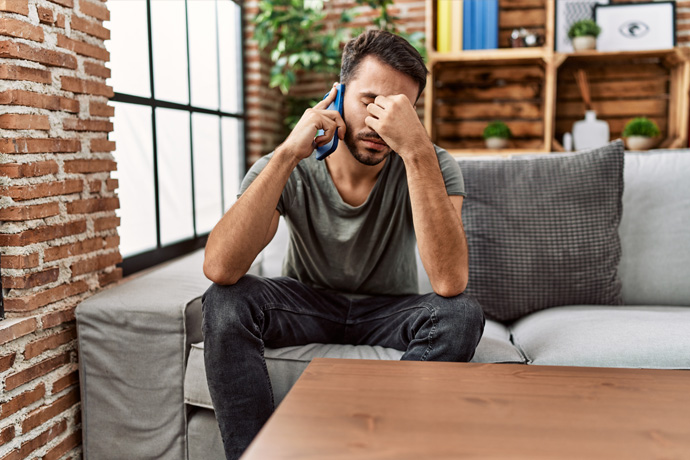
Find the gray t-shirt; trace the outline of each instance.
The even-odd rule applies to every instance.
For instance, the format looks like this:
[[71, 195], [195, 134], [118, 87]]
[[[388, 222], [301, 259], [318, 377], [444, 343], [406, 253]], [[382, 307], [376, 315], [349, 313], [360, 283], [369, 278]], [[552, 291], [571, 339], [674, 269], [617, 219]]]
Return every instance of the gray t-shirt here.
[[[405, 167], [401, 158], [393, 151], [385, 164], [367, 200], [360, 206], [351, 206], [343, 201], [333, 182], [324, 161], [318, 161], [314, 154], [300, 162], [291, 174], [278, 203], [277, 210], [286, 220], [290, 233], [288, 250], [283, 265], [283, 275], [294, 278], [310, 286], [348, 294], [365, 295], [393, 295], [416, 294], [418, 290], [415, 248], [416, 243]], [[463, 178], [459, 165], [446, 150], [435, 147], [448, 195], [465, 195]], [[238, 197], [246, 190], [272, 157], [272, 153], [258, 160], [243, 179]]]

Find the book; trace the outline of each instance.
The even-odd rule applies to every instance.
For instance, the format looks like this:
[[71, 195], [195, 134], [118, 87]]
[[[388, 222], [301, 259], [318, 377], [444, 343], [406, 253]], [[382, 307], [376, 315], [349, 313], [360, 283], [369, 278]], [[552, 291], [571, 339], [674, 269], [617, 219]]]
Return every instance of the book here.
[[442, 53], [451, 51], [451, 26], [452, 4], [452, 0], [437, 0], [437, 51]]
[[463, 48], [463, 35], [464, 31], [463, 26], [463, 0], [452, 0], [451, 17], [451, 51], [461, 51]]

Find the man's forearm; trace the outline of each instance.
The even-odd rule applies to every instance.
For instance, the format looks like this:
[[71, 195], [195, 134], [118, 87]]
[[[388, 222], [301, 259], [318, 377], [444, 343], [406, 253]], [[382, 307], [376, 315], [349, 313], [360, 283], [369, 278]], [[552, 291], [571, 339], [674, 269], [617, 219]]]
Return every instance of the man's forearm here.
[[435, 292], [444, 296], [453, 296], [462, 293], [467, 285], [468, 271], [468, 260], [467, 245], [460, 215], [461, 197], [457, 197], [458, 204], [454, 205], [452, 200], [447, 194], [437, 157], [431, 145], [431, 151], [406, 156], [405, 163], [415, 230], [421, 258]]
[[268, 236], [280, 196], [291, 173], [299, 160], [279, 146], [270, 161], [238, 200], [225, 214], [209, 235], [205, 252], [204, 271], [207, 277], [218, 284], [233, 284], [247, 272], [258, 254], [269, 240]]

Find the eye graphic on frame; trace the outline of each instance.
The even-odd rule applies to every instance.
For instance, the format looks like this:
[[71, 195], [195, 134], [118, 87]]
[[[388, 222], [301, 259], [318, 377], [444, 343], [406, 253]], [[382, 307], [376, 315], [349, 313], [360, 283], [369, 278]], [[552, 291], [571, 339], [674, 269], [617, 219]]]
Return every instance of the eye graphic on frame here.
[[640, 38], [647, 34], [650, 30], [649, 26], [644, 23], [640, 21], [629, 21], [623, 24], [619, 28], [619, 32], [624, 36], [630, 38]]

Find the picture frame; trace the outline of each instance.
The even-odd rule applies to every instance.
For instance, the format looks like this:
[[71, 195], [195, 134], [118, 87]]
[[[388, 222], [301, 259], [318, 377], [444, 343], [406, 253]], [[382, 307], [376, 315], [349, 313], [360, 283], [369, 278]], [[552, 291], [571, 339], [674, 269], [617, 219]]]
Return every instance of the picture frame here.
[[555, 7], [555, 26], [554, 49], [558, 52], [569, 53], [574, 51], [568, 33], [571, 26], [576, 22], [583, 19], [594, 19], [593, 11], [595, 6], [609, 4], [609, 0], [556, 0]]
[[675, 1], [658, 1], [660, 2], [627, 3], [604, 5], [596, 5], [594, 9], [595, 22], [601, 27], [602, 31], [597, 40], [597, 51], [636, 51], [669, 49], [676, 46], [676, 29], [675, 25], [676, 11]]

